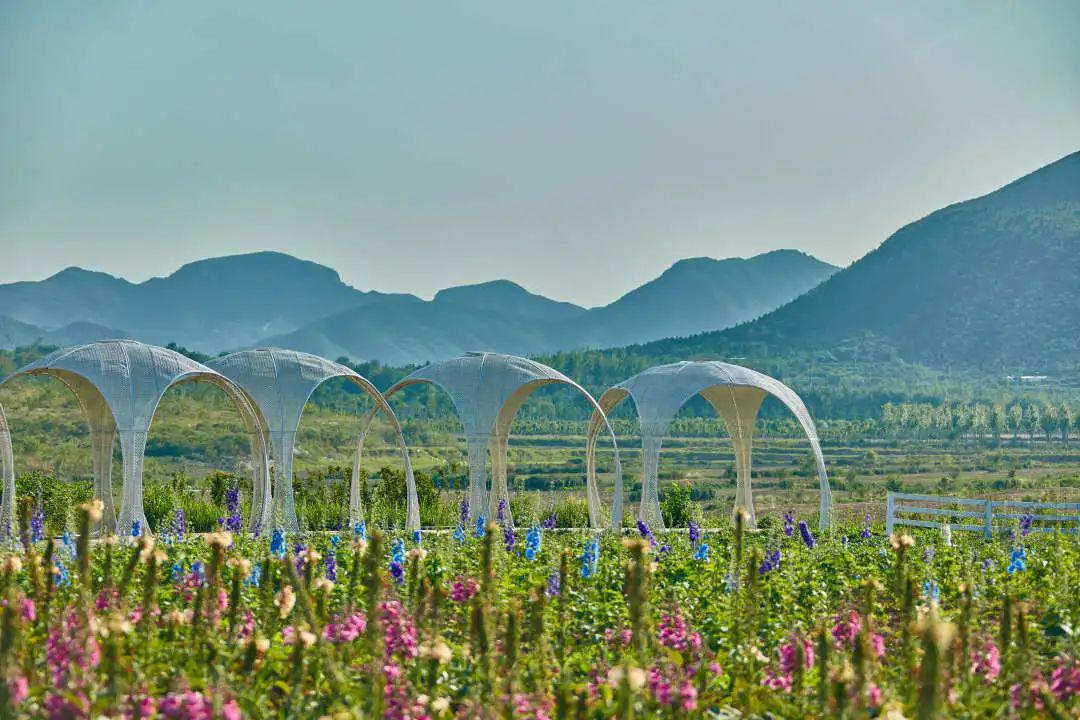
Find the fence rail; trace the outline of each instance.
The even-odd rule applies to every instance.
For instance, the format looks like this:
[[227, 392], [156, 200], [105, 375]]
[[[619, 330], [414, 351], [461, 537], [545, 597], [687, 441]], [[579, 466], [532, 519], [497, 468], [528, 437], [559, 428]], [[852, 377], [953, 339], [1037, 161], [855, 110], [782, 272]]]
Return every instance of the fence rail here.
[[[1012, 523], [1025, 518], [1031, 518], [1030, 532], [1060, 532], [1074, 534], [1080, 532], [1080, 503], [1047, 503], [1007, 500], [986, 500], [918, 494], [899, 493], [890, 491], [887, 496], [886, 527], [887, 533], [891, 534], [896, 525], [929, 528], [941, 528], [945, 522], [918, 518], [919, 516], [949, 518], [958, 521], [949, 524], [953, 529], [983, 532], [988, 539], [996, 533], [1006, 532]], [[980, 523], [964, 523], [960, 520], [980, 518]]]

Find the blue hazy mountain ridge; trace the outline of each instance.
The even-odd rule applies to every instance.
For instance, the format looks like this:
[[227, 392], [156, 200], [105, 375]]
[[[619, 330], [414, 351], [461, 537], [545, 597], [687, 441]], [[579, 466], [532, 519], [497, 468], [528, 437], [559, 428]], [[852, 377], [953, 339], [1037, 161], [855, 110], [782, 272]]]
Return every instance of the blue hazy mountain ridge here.
[[[8, 317], [7, 335], [0, 335], [0, 346], [9, 347], [37, 340], [53, 342], [76, 336], [82, 341], [95, 339], [93, 325], [105, 336], [126, 336], [158, 344], [173, 342], [211, 354], [236, 348], [270, 344], [287, 346], [328, 356], [404, 364], [434, 360], [478, 348], [526, 354], [584, 347], [604, 347], [726, 327], [769, 310], [812, 287], [837, 269], [796, 251], [779, 251], [748, 259], [715, 260], [700, 258], [679, 262], [656, 279], [602, 308], [589, 309], [537, 295], [510, 281], [500, 280], [443, 289], [429, 302], [411, 295], [360, 291], [342, 282], [335, 270], [273, 251], [209, 259], [185, 265], [169, 276], [135, 284], [104, 273], [70, 268], [42, 281], [0, 285], [0, 315]], [[81, 333], [57, 333], [73, 323], [83, 323]]]
[[518, 354], [533, 354], [580, 348], [602, 348], [727, 327], [762, 314], [809, 289], [836, 271], [835, 267], [797, 251], [781, 250], [748, 259], [715, 260], [704, 258], [681, 261], [660, 276], [606, 306], [589, 310], [536, 295], [507, 280], [443, 290], [429, 302], [417, 300], [378, 303], [337, 313], [291, 333], [266, 339], [266, 344], [297, 348], [330, 357], [345, 356], [355, 360], [377, 360], [385, 364], [402, 365], [449, 357], [469, 350], [482, 349]]
[[945, 207], [901, 228], [870, 253], [795, 300], [758, 319], [724, 331], [646, 344], [626, 351], [653, 359], [696, 356], [781, 355], [797, 350], [831, 351], [842, 345], [882, 348], [906, 360], [940, 368], [966, 368], [1002, 373], [1080, 370], [1080, 152], [1073, 153], [986, 195]]

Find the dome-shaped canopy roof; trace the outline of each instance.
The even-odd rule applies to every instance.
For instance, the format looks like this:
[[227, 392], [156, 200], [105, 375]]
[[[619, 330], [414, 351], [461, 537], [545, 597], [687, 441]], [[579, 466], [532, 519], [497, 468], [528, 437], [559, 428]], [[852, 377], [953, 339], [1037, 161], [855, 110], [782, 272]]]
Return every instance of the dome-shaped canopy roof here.
[[489, 352], [468, 352], [461, 356], [430, 364], [418, 369], [387, 390], [387, 396], [406, 386], [427, 381], [437, 385], [447, 392], [457, 410], [467, 435], [487, 435], [492, 432], [496, 421], [508, 400], [525, 386], [550, 383], [564, 383], [584, 391], [580, 386], [562, 373], [541, 363], [522, 357]]
[[304, 407], [312, 394], [325, 381], [341, 377], [348, 378], [361, 384], [378, 401], [383, 400], [375, 387], [361, 375], [346, 366], [309, 353], [277, 348], [262, 348], [236, 352], [210, 361], [207, 365], [237, 383], [249, 393], [260, 407], [270, 431], [290, 431], [296, 429]]
[[58, 350], [31, 363], [5, 378], [2, 383], [21, 375], [54, 375], [63, 380], [67, 375], [80, 378], [91, 384], [101, 395], [110, 409], [119, 430], [144, 430], [148, 428], [161, 397], [171, 385], [200, 376], [217, 376], [216, 371], [175, 351], [130, 340], [106, 340]]

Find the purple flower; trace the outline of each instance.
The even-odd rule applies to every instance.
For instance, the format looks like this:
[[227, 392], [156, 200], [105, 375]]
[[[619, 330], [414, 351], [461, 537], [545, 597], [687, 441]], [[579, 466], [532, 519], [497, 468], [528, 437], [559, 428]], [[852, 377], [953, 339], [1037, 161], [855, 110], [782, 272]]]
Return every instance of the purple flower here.
[[302, 575], [304, 570], [305, 562], [304, 558], [306, 551], [306, 546], [298, 542], [294, 544], [295, 560], [295, 567], [298, 575]]
[[38, 542], [44, 539], [44, 515], [42, 510], [38, 509], [32, 514], [30, 523], [31, 531], [31, 542]]
[[508, 504], [505, 498], [499, 500], [497, 508], [497, 522], [501, 524], [505, 521], [505, 515], [508, 508]]
[[541, 526], [544, 529], [554, 529], [556, 526], [556, 518], [554, 512], [550, 512], [548, 516], [542, 521]]
[[327, 551], [324, 562], [325, 566], [325, 577], [332, 582], [338, 582], [338, 577], [336, 567], [336, 551], [332, 549]]
[[650, 527], [644, 520], [640, 519], [637, 522], [637, 527], [641, 537], [649, 540], [650, 546], [655, 548], [658, 544]]
[[793, 537], [795, 525], [794, 514], [790, 510], [783, 513], [783, 522], [784, 520], [783, 531], [786, 537]]
[[404, 569], [401, 563], [392, 560], [389, 567], [391, 577], [396, 584], [402, 584], [404, 581]]
[[185, 514], [183, 508], [177, 508], [171, 525], [172, 532], [176, 537], [177, 541], [182, 542], [185, 540], [186, 532], [186, 523]]
[[804, 521], [799, 521], [798, 528], [802, 539], [807, 548], [812, 549], [816, 547], [816, 541], [811, 532], [806, 522]]
[[1021, 537], [1027, 537], [1031, 530], [1035, 519], [1034, 515], [1030, 513], [1024, 513], [1019, 520], [1019, 528]]
[[696, 546], [700, 542], [701, 536], [701, 526], [697, 523], [691, 520], [689, 523], [688, 529], [689, 539], [692, 545]]
[[873, 518], [872, 514], [868, 512], [863, 519], [861, 535], [861, 539], [869, 539], [872, 535], [872, 526]]
[[460, 519], [462, 526], [466, 525], [468, 520], [470, 517], [470, 507], [469, 500], [465, 497], [463, 497], [460, 507]]
[[766, 551], [764, 559], [759, 569], [759, 574], [763, 575], [773, 570], [779, 569], [782, 555], [778, 544], [774, 549]]
[[227, 490], [226, 497], [226, 508], [229, 515], [225, 521], [225, 527], [230, 533], [238, 534], [242, 528], [242, 515], [240, 511], [239, 488], [236, 486], [232, 486]]
[[513, 527], [509, 525], [506, 525], [503, 530], [503, 535], [504, 543], [507, 552], [513, 552], [516, 541], [516, 535]]
[[561, 591], [561, 582], [559, 573], [557, 571], [553, 571], [549, 576], [547, 582], [546, 595], [549, 597], [554, 597], [560, 595]]

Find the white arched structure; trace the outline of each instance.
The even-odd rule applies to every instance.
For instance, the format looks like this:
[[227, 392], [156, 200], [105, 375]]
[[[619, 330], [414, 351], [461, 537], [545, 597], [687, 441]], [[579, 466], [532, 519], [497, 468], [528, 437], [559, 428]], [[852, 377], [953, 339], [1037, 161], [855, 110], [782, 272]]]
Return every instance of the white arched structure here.
[[[235, 352], [210, 362], [208, 366], [226, 376], [246, 391], [260, 408], [265, 422], [275, 466], [275, 485], [273, 495], [273, 517], [275, 525], [287, 531], [299, 531], [294, 501], [292, 464], [297, 432], [304, 409], [313, 392], [323, 383], [333, 378], [345, 378], [374, 400], [376, 412], [381, 411], [386, 414], [397, 436], [405, 468], [407, 491], [407, 527], [411, 530], [420, 529], [420, 518], [413, 470], [400, 425], [392, 410], [381, 393], [364, 377], [345, 366], [311, 354], [273, 348]], [[352, 521], [360, 519], [361, 510], [359, 506], [360, 444], [354, 460], [350, 492]]]
[[[550, 384], [564, 384], [579, 391], [593, 407], [598, 426], [607, 428], [615, 455], [615, 487], [610, 516], [605, 515], [596, 482], [595, 471], [587, 475], [587, 499], [591, 526], [599, 527], [622, 524], [622, 475], [615, 436], [599, 404], [585, 389], [555, 369], [529, 359], [502, 354], [474, 352], [423, 367], [391, 386], [384, 394], [386, 398], [411, 385], [426, 383], [437, 385], [450, 396], [465, 432], [469, 471], [469, 503], [473, 513], [483, 512], [494, 519], [500, 500], [509, 501], [507, 482], [507, 466], [509, 431], [516, 413], [535, 389]], [[490, 490], [487, 482], [486, 461], [490, 450], [492, 468]], [[508, 507], [504, 522], [512, 523]], [[361, 447], [367, 430], [360, 437]]]
[[683, 405], [696, 395], [701, 395], [722, 418], [733, 442], [737, 475], [735, 507], [746, 509], [752, 526], [756, 525], [751, 486], [751, 461], [753, 432], [758, 411], [766, 394], [776, 397], [793, 413], [808, 438], [815, 458], [820, 490], [819, 525], [825, 528], [830, 522], [831, 492], [815, 426], [803, 402], [793, 390], [774, 378], [744, 367], [713, 361], [684, 361], [650, 368], [607, 390], [599, 400], [599, 409], [590, 422], [587, 444], [587, 473], [593, 474], [593, 457], [597, 434], [607, 421], [600, 413], [608, 413], [629, 396], [634, 400], [641, 427], [643, 466], [639, 517], [653, 527], [664, 527], [658, 497], [658, 462], [662, 443], [674, 418]]
[[9, 428], [2, 405], [0, 406], [0, 483], [2, 483], [2, 500], [0, 500], [0, 538], [6, 538], [11, 536], [15, 527], [16, 514], [14, 498], [16, 492], [14, 471], [12, 442]]
[[[100, 530], [129, 534], [136, 520], [149, 533], [143, 505], [143, 463], [148, 432], [159, 403], [168, 389], [181, 384], [198, 381], [213, 384], [225, 392], [240, 413], [251, 438], [254, 471], [253, 528], [258, 533], [269, 510], [268, 499], [262, 491], [268, 484], [267, 454], [262, 420], [257, 409], [244, 392], [221, 374], [174, 351], [129, 340], [109, 340], [58, 350], [28, 365], [4, 379], [0, 384], [21, 376], [49, 376], [60, 380], [72, 391], [86, 415], [90, 428], [95, 496], [104, 504]], [[123, 481], [119, 516], [115, 513], [111, 477], [113, 443], [118, 435], [120, 440], [123, 462]], [[12, 493], [4, 492], [0, 517], [9, 518], [14, 512]]]

